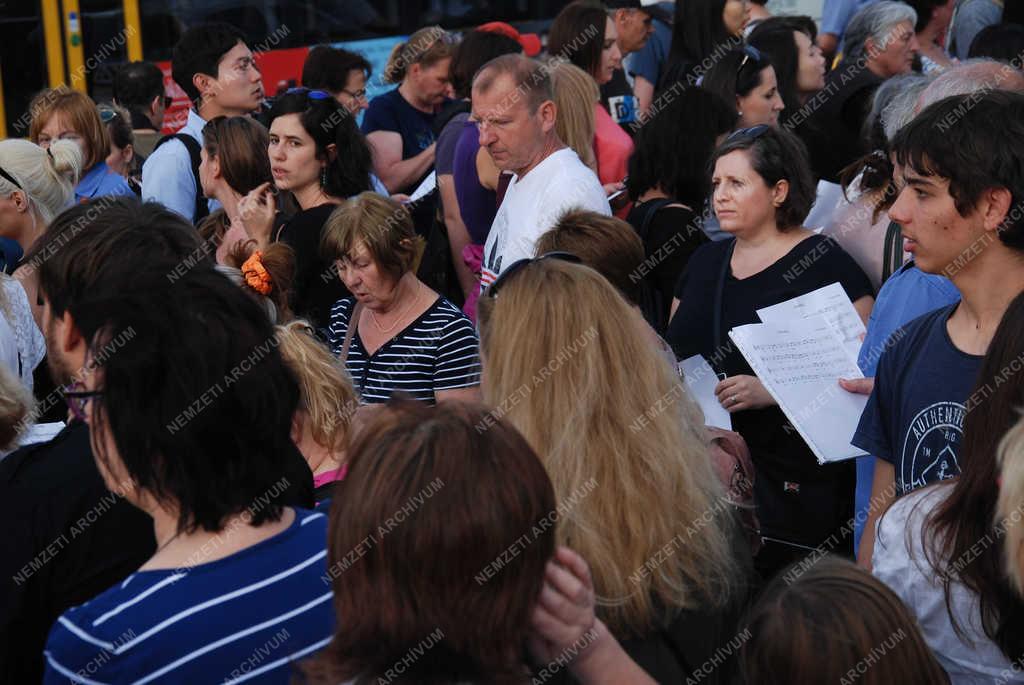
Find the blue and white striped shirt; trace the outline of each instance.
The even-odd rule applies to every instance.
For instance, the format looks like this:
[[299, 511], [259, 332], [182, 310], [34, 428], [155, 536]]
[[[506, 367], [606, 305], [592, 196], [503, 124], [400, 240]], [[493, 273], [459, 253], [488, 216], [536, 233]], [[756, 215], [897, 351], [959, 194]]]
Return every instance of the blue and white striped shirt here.
[[[480, 365], [478, 353], [478, 338], [472, 323], [459, 308], [443, 297], [439, 297], [422, 315], [378, 349], [373, 355], [368, 355], [356, 329], [351, 341], [346, 366], [364, 403], [386, 402], [394, 391], [404, 392], [421, 401], [434, 405], [436, 391], [478, 386], [480, 382]], [[332, 310], [328, 332], [329, 343], [334, 354], [340, 354], [355, 301], [353, 297], [338, 301]]]
[[326, 571], [326, 515], [295, 508], [295, 520], [285, 531], [228, 557], [182, 569], [139, 571], [91, 600], [64, 613], [52, 627], [44, 654], [46, 662], [45, 683], [117, 684], [174, 683], [236, 683], [287, 684], [297, 663], [329, 644], [335, 628], [332, 592]]

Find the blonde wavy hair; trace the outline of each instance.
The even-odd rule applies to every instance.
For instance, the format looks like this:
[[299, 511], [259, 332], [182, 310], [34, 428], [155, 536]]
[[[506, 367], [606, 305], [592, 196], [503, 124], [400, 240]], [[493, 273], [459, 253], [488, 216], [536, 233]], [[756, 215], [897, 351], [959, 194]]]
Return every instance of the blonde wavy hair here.
[[597, 164], [594, 150], [595, 130], [595, 105], [600, 99], [600, 92], [594, 78], [578, 67], [566, 61], [553, 59], [550, 64], [550, 71], [557, 109], [556, 132], [562, 141], [577, 153], [582, 162], [596, 172]]
[[314, 335], [312, 327], [306, 321], [298, 320], [276, 328], [276, 335], [282, 357], [299, 381], [300, 394], [299, 407], [309, 418], [312, 437], [321, 446], [338, 452], [346, 448], [353, 417], [359, 404], [359, 399], [345, 366]]
[[0, 366], [0, 455], [7, 450], [12, 450], [16, 447], [17, 439], [31, 421], [31, 415], [34, 405], [31, 395], [14, 374], [5, 367]]
[[999, 495], [995, 519], [998, 525], [1005, 525], [1006, 535], [1004, 546], [1004, 566], [1006, 574], [1019, 594], [1024, 596], [1024, 524], [1021, 520], [1021, 510], [1024, 506], [1024, 418], [1021, 418], [1006, 434], [1001, 441], [998, 450], [998, 459], [1000, 467], [1000, 482]]
[[657, 613], [666, 609], [725, 606], [733, 596], [740, 575], [731, 551], [732, 514], [706, 448], [703, 417], [669, 362], [655, 350], [643, 332], [644, 320], [603, 277], [589, 267], [550, 259], [531, 263], [503, 284], [496, 297], [482, 296], [478, 304], [485, 401], [521, 431], [547, 467], [559, 504], [558, 544], [577, 550], [591, 566], [601, 617], [619, 635], [643, 635], [665, 617]]

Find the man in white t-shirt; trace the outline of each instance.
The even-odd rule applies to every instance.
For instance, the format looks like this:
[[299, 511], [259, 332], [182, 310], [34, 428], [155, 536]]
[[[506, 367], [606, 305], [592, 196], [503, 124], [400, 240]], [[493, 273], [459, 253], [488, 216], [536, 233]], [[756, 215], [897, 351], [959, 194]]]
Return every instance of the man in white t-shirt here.
[[535, 241], [556, 223], [559, 217], [569, 209], [584, 209], [611, 215], [610, 207], [598, 178], [559, 138], [555, 130], [556, 110], [549, 70], [538, 62], [520, 55], [504, 55], [489, 62], [477, 73], [472, 85], [472, 116], [479, 126], [481, 147], [486, 148], [498, 168], [514, 174], [491, 228], [485, 246], [480, 287], [486, 288], [507, 266], [520, 259], [533, 257]]

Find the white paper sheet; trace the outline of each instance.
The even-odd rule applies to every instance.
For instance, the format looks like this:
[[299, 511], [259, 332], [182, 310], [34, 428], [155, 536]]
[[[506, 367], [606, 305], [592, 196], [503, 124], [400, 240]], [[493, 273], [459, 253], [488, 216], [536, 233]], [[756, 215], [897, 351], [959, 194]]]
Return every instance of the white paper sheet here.
[[413, 203], [426, 196], [436, 188], [436, 172], [432, 171], [414, 191], [407, 201], [407, 203]]
[[31, 425], [19, 439], [19, 445], [23, 446], [26, 445], [47, 442], [57, 435], [65, 426], [64, 422], [54, 422], [52, 423], [39, 423]]
[[819, 315], [780, 323], [751, 324], [731, 330], [730, 335], [758, 377], [821, 463], [838, 461], [867, 454], [850, 444], [868, 397], [847, 392], [838, 385], [838, 378], [863, 378], [855, 362], [849, 358], [846, 346], [826, 317]]
[[700, 354], [678, 362], [679, 367], [683, 374], [683, 378], [692, 397], [698, 403], [704, 414], [706, 425], [732, 430], [731, 416], [721, 405], [714, 392], [719, 380], [709, 363]]
[[866, 329], [845, 291], [839, 283], [834, 283], [806, 294], [781, 303], [757, 310], [757, 313], [763, 323], [784, 323], [793, 319], [803, 319], [819, 315], [824, 316], [839, 334], [852, 361], [856, 363]]

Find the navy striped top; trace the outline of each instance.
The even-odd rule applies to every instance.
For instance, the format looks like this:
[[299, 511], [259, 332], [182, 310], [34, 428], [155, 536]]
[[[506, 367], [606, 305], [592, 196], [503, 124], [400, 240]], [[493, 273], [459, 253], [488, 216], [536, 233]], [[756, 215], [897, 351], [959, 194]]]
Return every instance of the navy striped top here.
[[[394, 391], [402, 391], [421, 401], [434, 404], [436, 391], [477, 386], [480, 382], [480, 365], [478, 353], [478, 338], [472, 322], [460, 309], [443, 297], [439, 297], [423, 314], [383, 345], [371, 356], [366, 353], [357, 328], [351, 340], [346, 365], [364, 404], [386, 402]], [[337, 301], [332, 311], [328, 333], [329, 343], [334, 354], [340, 354], [355, 301], [353, 297]]]
[[296, 508], [294, 522], [283, 532], [225, 558], [180, 569], [139, 571], [86, 603], [65, 612], [52, 627], [44, 654], [46, 663], [44, 684], [200, 683], [289, 683], [297, 663], [330, 643], [335, 626], [330, 578], [326, 570], [326, 515]]

